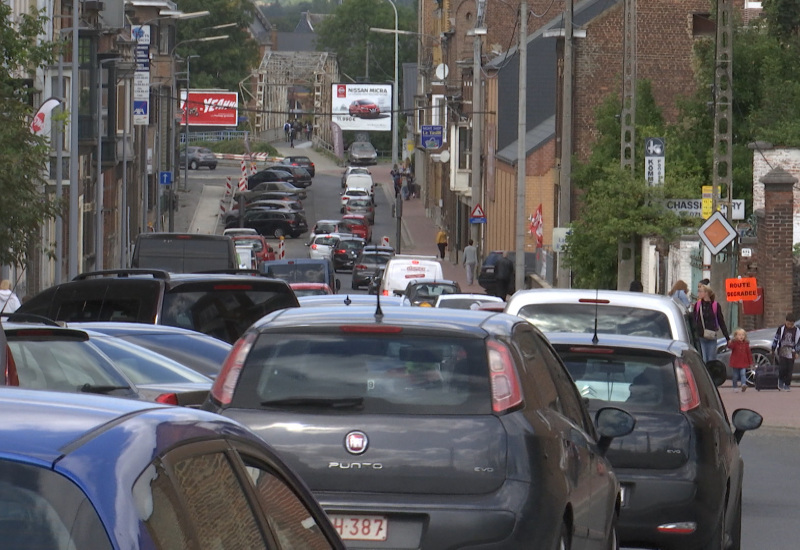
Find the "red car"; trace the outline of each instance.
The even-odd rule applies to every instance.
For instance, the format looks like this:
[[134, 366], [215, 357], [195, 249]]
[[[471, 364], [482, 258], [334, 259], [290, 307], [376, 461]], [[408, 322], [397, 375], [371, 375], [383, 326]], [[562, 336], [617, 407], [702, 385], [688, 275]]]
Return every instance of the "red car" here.
[[263, 235], [241, 235], [233, 237], [234, 245], [241, 244], [252, 244], [253, 248], [254, 254], [259, 263], [266, 261], [276, 260], [276, 256], [274, 250], [267, 242]]
[[339, 233], [348, 232], [362, 238], [368, 243], [372, 243], [372, 229], [367, 217], [361, 214], [346, 214], [341, 219], [339, 227]]
[[380, 115], [380, 109], [377, 104], [369, 100], [361, 99], [352, 102], [349, 107], [349, 112], [350, 116], [362, 118], [378, 118]]

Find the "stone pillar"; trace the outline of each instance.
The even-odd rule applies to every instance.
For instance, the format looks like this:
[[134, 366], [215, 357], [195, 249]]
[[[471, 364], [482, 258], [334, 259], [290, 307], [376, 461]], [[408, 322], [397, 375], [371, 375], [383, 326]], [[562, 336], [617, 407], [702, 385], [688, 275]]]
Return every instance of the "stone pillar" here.
[[793, 261], [792, 256], [793, 234], [793, 187], [799, 180], [782, 168], [778, 167], [770, 171], [760, 180], [765, 186], [765, 203], [763, 223], [758, 228], [759, 269], [762, 279], [765, 303], [764, 320], [766, 326], [778, 326], [784, 322], [786, 314], [795, 309], [792, 301]]

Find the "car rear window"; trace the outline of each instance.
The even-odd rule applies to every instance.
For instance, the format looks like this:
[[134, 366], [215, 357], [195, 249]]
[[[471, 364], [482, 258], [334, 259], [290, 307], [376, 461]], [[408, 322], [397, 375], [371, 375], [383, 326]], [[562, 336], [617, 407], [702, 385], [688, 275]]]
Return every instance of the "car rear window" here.
[[666, 411], [673, 412], [680, 409], [673, 355], [658, 352], [638, 353], [627, 351], [615, 351], [608, 353], [587, 352], [583, 347], [555, 346], [582, 396], [590, 400], [593, 409], [608, 404], [617, 404], [624, 403], [626, 408], [637, 411]]
[[475, 338], [417, 336], [406, 333], [385, 334], [348, 332], [315, 333], [267, 333], [259, 337], [247, 358], [232, 403], [233, 407], [252, 408], [291, 407], [375, 414], [491, 414], [491, 400], [486, 352], [483, 341]]
[[194, 238], [190, 236], [154, 238], [141, 238], [137, 240], [132, 263], [132, 267], [155, 269], [162, 269], [169, 272], [184, 273], [222, 269], [231, 269], [235, 267], [236, 263], [230, 244], [230, 238], [226, 237], [213, 238], [205, 236], [198, 238]]
[[281, 279], [289, 283], [304, 282], [311, 282], [326, 283], [326, 271], [323, 265], [319, 264], [287, 264], [285, 265], [272, 265], [268, 266], [267, 271], [268, 276]]
[[283, 290], [274, 286], [274, 282], [268, 286], [245, 283], [231, 280], [180, 285], [165, 293], [161, 316], [161, 324], [180, 327], [204, 333], [230, 343], [236, 341], [250, 325], [265, 315], [279, 309], [298, 306], [296, 298], [289, 288]]
[[602, 304], [598, 306], [592, 303], [570, 304], [532, 304], [521, 307], [517, 315], [529, 321], [543, 332], [582, 333], [594, 331], [596, 325], [597, 333], [653, 337], [661, 339], [675, 339], [668, 318], [663, 312], [635, 307], [615, 306]]

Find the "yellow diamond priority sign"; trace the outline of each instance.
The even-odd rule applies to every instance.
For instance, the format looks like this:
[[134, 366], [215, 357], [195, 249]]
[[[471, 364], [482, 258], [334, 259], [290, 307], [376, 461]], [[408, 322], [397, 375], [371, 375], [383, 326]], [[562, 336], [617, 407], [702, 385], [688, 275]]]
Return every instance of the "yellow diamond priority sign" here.
[[730, 224], [722, 213], [717, 211], [710, 216], [699, 229], [699, 237], [714, 256], [721, 251], [738, 236], [737, 232]]

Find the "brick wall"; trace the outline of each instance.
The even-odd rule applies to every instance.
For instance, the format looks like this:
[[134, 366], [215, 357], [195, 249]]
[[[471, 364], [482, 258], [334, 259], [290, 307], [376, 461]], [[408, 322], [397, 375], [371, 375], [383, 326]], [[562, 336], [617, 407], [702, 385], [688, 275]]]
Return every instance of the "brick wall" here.
[[[793, 176], [800, 179], [800, 149], [792, 148], [777, 148], [758, 151], [754, 151], [753, 160], [753, 210], [764, 209], [764, 184], [759, 180], [774, 168], [781, 167]], [[795, 187], [793, 191], [794, 208], [791, 223], [793, 229], [792, 236], [792, 243], [800, 243], [800, 188]]]

